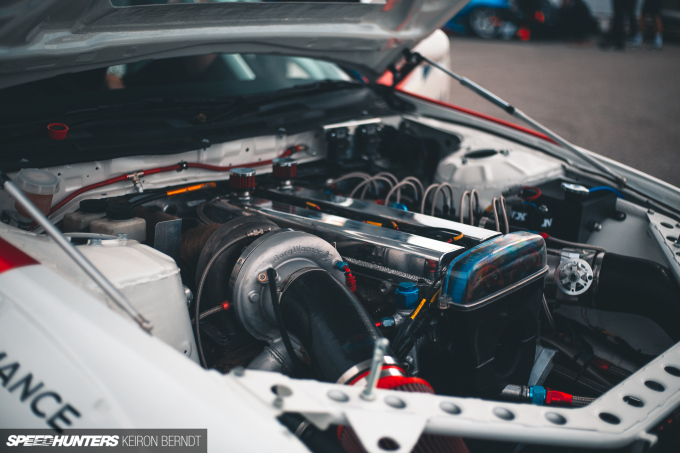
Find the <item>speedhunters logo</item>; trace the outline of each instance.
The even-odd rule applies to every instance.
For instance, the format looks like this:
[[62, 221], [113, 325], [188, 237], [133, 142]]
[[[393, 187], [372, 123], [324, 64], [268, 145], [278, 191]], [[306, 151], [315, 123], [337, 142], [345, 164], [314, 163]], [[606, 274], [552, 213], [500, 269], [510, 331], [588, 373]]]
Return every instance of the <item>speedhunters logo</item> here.
[[9, 447], [17, 447], [20, 452], [27, 453], [38, 451], [45, 451], [45, 447], [53, 447], [58, 448], [62, 451], [90, 451], [103, 448], [110, 452], [127, 451], [174, 452], [207, 453], [207, 429], [193, 429], [121, 430], [70, 430], [57, 434], [50, 430], [13, 430], [1, 429], [0, 434], [0, 451], [13, 451]]
[[62, 435], [9, 435], [6, 444], [9, 447], [23, 446], [27, 447], [34, 446], [59, 447], [79, 447], [83, 446], [88, 447], [116, 447], [119, 443], [119, 436], [89, 435], [80, 436]]

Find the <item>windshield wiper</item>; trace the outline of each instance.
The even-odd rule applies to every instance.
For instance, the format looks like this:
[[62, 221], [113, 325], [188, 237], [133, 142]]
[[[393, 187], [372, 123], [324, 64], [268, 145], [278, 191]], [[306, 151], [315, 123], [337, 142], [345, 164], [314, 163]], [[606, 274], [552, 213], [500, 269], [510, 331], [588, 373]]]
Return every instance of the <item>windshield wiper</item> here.
[[242, 117], [259, 113], [261, 108], [279, 102], [298, 98], [301, 96], [313, 94], [320, 94], [349, 89], [366, 88], [366, 85], [355, 82], [324, 80], [307, 84], [297, 85], [273, 92], [257, 94], [253, 96], [243, 97], [237, 102], [229, 106], [221, 112], [210, 112], [215, 116], [210, 116], [205, 123], [212, 124], [228, 120], [236, 116]]
[[602, 163], [586, 154], [577, 148], [572, 144], [506, 101], [465, 77], [459, 75], [419, 53], [406, 50], [405, 55], [410, 68], [412, 69], [423, 61], [437, 68], [477, 94], [503, 110], [507, 113], [517, 118], [548, 137], [555, 142], [568, 150], [615, 180], [623, 189], [627, 184], [626, 178], [618, 174]]
[[[55, 114], [33, 116], [0, 125], [0, 130], [6, 139], [22, 139], [25, 135], [33, 133], [33, 128], [46, 122], [63, 122], [73, 128], [111, 119], [127, 121], [156, 120], [155, 116], [165, 114], [169, 116], [175, 113], [182, 115], [187, 123], [202, 124], [213, 124], [238, 117], [245, 117], [260, 113], [264, 107], [279, 102], [297, 98], [305, 95], [325, 93], [366, 86], [355, 82], [325, 80], [307, 84], [294, 86], [276, 91], [225, 97], [155, 97], [75, 109]], [[147, 113], [156, 114], [138, 119], [134, 116]]]
[[69, 128], [73, 128], [111, 119], [120, 119], [124, 121], [134, 120], [139, 121], [145, 119], [154, 120], [153, 115], [146, 118], [134, 118], [135, 115], [146, 113], [160, 114], [176, 112], [185, 115], [189, 112], [196, 114], [210, 108], [223, 109], [237, 104], [244, 99], [240, 96], [224, 98], [186, 98], [180, 97], [174, 98], [158, 97], [80, 108], [56, 114], [37, 115], [0, 124], [0, 129], [6, 140], [23, 138], [26, 134], [34, 134], [34, 127], [50, 122], [62, 122], [68, 124]]

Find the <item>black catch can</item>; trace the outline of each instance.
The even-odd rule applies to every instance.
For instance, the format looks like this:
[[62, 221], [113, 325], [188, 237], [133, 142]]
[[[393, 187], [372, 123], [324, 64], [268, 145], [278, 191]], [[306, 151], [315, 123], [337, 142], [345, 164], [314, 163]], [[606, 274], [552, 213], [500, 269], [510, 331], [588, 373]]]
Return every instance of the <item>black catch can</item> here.
[[527, 382], [534, 360], [539, 326], [538, 321], [541, 308], [543, 281], [548, 271], [544, 241], [540, 236], [528, 233], [515, 233], [492, 239], [472, 249], [455, 259], [448, 269], [439, 306], [446, 307], [436, 329], [436, 339], [428, 350], [422, 351], [423, 377], [431, 383], [437, 393], [490, 397], [495, 396], [509, 383]]

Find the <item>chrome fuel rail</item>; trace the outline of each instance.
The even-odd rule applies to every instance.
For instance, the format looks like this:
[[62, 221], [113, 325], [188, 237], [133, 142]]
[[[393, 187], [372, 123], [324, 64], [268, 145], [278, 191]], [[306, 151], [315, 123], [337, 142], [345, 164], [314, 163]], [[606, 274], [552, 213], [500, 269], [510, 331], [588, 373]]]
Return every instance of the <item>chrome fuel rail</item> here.
[[312, 202], [320, 206], [322, 210], [326, 208], [332, 209], [336, 214], [362, 221], [373, 221], [378, 222], [393, 221], [400, 225], [406, 225], [414, 229], [415, 235], [420, 231], [436, 230], [461, 232], [465, 236], [465, 246], [473, 246], [501, 234], [497, 232], [440, 218], [408, 211], [401, 210], [357, 199], [339, 196], [316, 190], [298, 187], [294, 187], [290, 189], [261, 189], [261, 196], [285, 201], [294, 204], [303, 205], [307, 202]]
[[362, 222], [299, 207], [284, 203], [254, 198], [242, 204], [237, 200], [231, 201], [224, 199], [215, 200], [211, 205], [217, 208], [240, 215], [257, 214], [270, 219], [282, 227], [301, 230], [316, 235], [333, 244], [354, 272], [377, 278], [399, 281], [417, 281], [421, 279], [431, 283], [435, 276], [439, 275], [454, 258], [465, 251], [464, 247]]
[[[352, 426], [367, 452], [379, 452], [378, 439], [389, 438], [399, 443], [399, 452], [410, 452], [422, 433], [436, 434], [535, 444], [592, 448], [618, 448], [637, 443], [656, 444], [657, 436], [649, 432], [680, 405], [680, 342], [586, 407], [574, 409], [425, 394], [376, 390], [376, 398], [370, 402], [360, 398], [361, 388], [331, 384], [308, 380], [298, 380], [276, 373], [238, 369], [224, 378], [248, 391], [275, 415], [285, 412], [301, 413], [319, 428], [324, 429], [333, 424]], [[275, 388], [280, 389], [278, 396], [271, 392]]]

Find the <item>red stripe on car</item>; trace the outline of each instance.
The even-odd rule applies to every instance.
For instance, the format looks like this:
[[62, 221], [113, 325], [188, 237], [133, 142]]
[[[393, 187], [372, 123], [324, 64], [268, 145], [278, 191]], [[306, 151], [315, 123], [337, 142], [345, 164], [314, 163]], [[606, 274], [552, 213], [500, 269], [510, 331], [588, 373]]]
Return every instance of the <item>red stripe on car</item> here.
[[0, 273], [16, 268], [30, 265], [39, 264], [37, 261], [19, 249], [0, 237]]
[[552, 143], [554, 143], [550, 138], [543, 134], [527, 128], [487, 115], [468, 109], [444, 102], [422, 96], [402, 90], [398, 85], [397, 90], [399, 92], [423, 101], [429, 102], [439, 106], [454, 110], [493, 122], [531, 135]]

